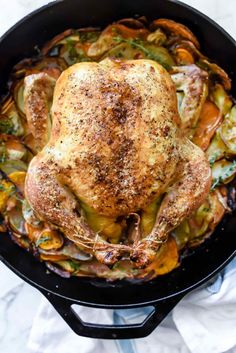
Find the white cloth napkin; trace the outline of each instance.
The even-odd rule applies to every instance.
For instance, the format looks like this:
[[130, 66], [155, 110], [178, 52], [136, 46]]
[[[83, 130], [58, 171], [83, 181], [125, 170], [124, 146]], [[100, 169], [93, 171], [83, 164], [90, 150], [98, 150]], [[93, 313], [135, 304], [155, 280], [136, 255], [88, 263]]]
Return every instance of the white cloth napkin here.
[[[33, 353], [69, 353], [73, 352], [86, 353], [188, 353], [222, 353], [228, 351], [236, 353], [236, 257], [221, 273], [205, 286], [189, 294], [176, 306], [172, 312], [150, 336], [141, 339], [127, 340], [101, 340], [79, 337], [71, 330], [46, 299], [42, 299], [40, 307], [34, 320], [28, 345]], [[83, 320], [90, 322], [105, 323], [128, 323], [141, 322], [146, 309], [114, 310], [92, 309], [78, 306], [76, 310]]]

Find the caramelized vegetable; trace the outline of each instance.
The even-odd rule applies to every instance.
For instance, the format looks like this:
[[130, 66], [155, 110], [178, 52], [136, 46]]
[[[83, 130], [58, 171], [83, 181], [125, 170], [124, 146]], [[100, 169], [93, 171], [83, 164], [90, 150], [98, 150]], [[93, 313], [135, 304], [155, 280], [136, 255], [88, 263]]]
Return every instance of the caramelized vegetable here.
[[25, 117], [24, 104], [24, 83], [23, 79], [15, 83], [12, 87], [14, 100], [19, 113], [23, 118]]
[[6, 208], [7, 204], [7, 202], [9, 198], [12, 194], [14, 191], [14, 186], [10, 182], [6, 180], [0, 179], [0, 213], [3, 213]]
[[8, 175], [15, 172], [16, 171], [27, 171], [27, 167], [25, 163], [23, 161], [19, 160], [5, 160], [7, 161], [0, 162], [0, 170], [1, 170]]
[[36, 244], [36, 246], [44, 250], [55, 250], [60, 249], [63, 245], [63, 238], [61, 234], [60, 236], [60, 233], [56, 231], [46, 227], [42, 229], [33, 226], [29, 224], [26, 225], [26, 226], [29, 237], [30, 240]]
[[221, 114], [225, 115], [229, 112], [231, 108], [233, 103], [232, 101], [224, 89], [222, 85], [218, 84], [217, 83], [211, 93], [211, 97], [213, 101], [216, 105], [220, 111]]
[[109, 57], [116, 57], [120, 59], [138, 59], [145, 58], [153, 60], [160, 64], [168, 70], [175, 64], [174, 60], [168, 52], [166, 48], [162, 47], [158, 47], [154, 45], [147, 42], [134, 39], [126, 39], [119, 36], [115, 38], [115, 39], [118, 44], [116, 47], [108, 51], [102, 58]]
[[157, 211], [160, 205], [160, 201], [162, 200], [156, 200], [153, 202], [142, 211], [141, 218], [141, 228], [144, 236], [145, 236], [150, 233], [153, 228], [155, 222]]
[[3, 104], [0, 111], [0, 133], [10, 134], [18, 136], [22, 136], [24, 133], [24, 125], [22, 121], [21, 120], [12, 97], [8, 97]]
[[178, 65], [190, 65], [195, 63], [194, 57], [192, 55], [189, 51], [183, 48], [176, 48], [175, 52], [174, 50], [175, 59]]
[[[223, 122], [217, 131], [207, 151], [207, 155], [211, 163], [211, 164], [215, 161], [225, 156], [231, 156], [236, 154], [236, 149], [235, 145], [236, 141], [236, 109], [234, 106], [230, 112], [225, 118]], [[222, 103], [223, 109], [228, 112], [228, 106]], [[232, 102], [229, 101], [231, 106]], [[225, 108], [227, 107], [227, 111]]]
[[125, 39], [142, 39], [142, 40], [146, 39], [149, 32], [146, 28], [135, 29], [127, 27], [122, 24], [114, 24], [105, 28], [105, 29], [101, 34], [97, 41], [90, 46], [86, 54], [90, 57], [95, 58], [99, 57], [112, 48], [116, 45], [116, 41], [115, 38], [120, 37], [124, 38]]
[[44, 58], [39, 57], [41, 58], [37, 60], [27, 59], [23, 60], [18, 64], [14, 67], [14, 75], [18, 78], [24, 78], [24, 77], [32, 74], [41, 73], [45, 73], [52, 77], [52, 78], [57, 79], [63, 71], [67, 68], [67, 64], [63, 58], [51, 57], [42, 57]]
[[38, 228], [40, 228], [42, 226], [42, 222], [37, 218], [29, 204], [27, 200], [25, 198], [22, 204], [22, 210], [23, 216], [28, 225], [28, 226], [32, 226]]
[[84, 211], [85, 211], [86, 220], [91, 228], [95, 231], [100, 233], [106, 238], [104, 239], [109, 239], [112, 243], [116, 243], [119, 241], [124, 224], [122, 223], [116, 223], [116, 219], [100, 215], [96, 213], [90, 208], [86, 205], [82, 203], [81, 202]]
[[232, 161], [228, 161], [225, 159], [221, 159], [213, 164], [212, 169], [212, 189], [213, 189], [218, 185], [222, 183], [226, 184], [231, 181], [234, 176], [236, 173], [236, 161], [230, 162]]
[[12, 135], [0, 134], [0, 150], [1, 162], [3, 162], [7, 159], [14, 160], [18, 160], [22, 159], [26, 157], [27, 151], [25, 147], [20, 141], [19, 139]]
[[226, 146], [222, 140], [220, 135], [219, 130], [217, 130], [206, 152], [206, 155], [211, 165], [213, 165], [214, 162], [222, 158], [226, 153]]
[[167, 38], [163, 31], [159, 29], [157, 29], [157, 30], [149, 34], [147, 38], [147, 41], [156, 45], [161, 46], [166, 42]]
[[186, 39], [190, 41], [199, 49], [200, 45], [197, 39], [193, 33], [185, 26], [182, 24], [176, 22], [169, 19], [161, 18], [162, 19], [154, 20], [151, 25], [150, 28], [153, 32], [156, 28], [161, 28], [166, 31], [176, 36]]
[[155, 277], [158, 275], [163, 275], [171, 271], [179, 265], [179, 258], [177, 246], [175, 239], [172, 237], [170, 235], [166, 243], [162, 245], [156, 256], [156, 258], [143, 272], [139, 277], [141, 277], [141, 278], [146, 274], [153, 273], [153, 277]]
[[15, 207], [14, 207], [10, 210], [6, 212], [6, 216], [8, 227], [16, 234], [22, 236], [26, 236], [27, 234], [25, 226], [25, 221], [22, 214], [22, 210], [21, 203], [19, 202], [17, 202]]
[[197, 125], [197, 127], [194, 134], [193, 142], [200, 147], [201, 147], [201, 149], [205, 151], [208, 147], [212, 138], [214, 135], [216, 130], [222, 122], [223, 118], [215, 104], [209, 101], [206, 101], [203, 106]]
[[227, 153], [235, 155], [236, 153], [236, 106], [234, 106], [231, 111], [229, 115], [230, 116], [226, 118], [224, 122], [220, 128], [220, 135], [223, 141], [227, 147]]
[[116, 22], [119, 24], [121, 24], [129, 28], [136, 29], [138, 29], [145, 28], [144, 24], [138, 19], [130, 18], [126, 18], [122, 19]]
[[211, 63], [206, 59], [205, 58], [201, 60], [200, 59], [199, 63], [203, 68], [208, 70], [214, 77], [213, 76], [213, 80], [215, 76], [222, 84], [225, 90], [229, 91], [231, 88], [231, 81], [227, 73], [220, 67], [216, 64], [215, 63]]
[[73, 29], [69, 29], [61, 33], [56, 36], [51, 40], [45, 44], [41, 51], [42, 55], [47, 55], [54, 46], [55, 46], [61, 41], [65, 38], [70, 36], [70, 35], [74, 34], [74, 30]]
[[227, 202], [226, 198], [220, 192], [218, 188], [209, 194], [208, 197], [195, 213], [189, 220], [185, 220], [181, 225], [172, 232], [176, 240], [179, 249], [183, 249], [187, 244], [190, 248], [198, 245], [202, 243], [214, 230], [216, 226], [221, 220], [224, 215], [227, 206]]

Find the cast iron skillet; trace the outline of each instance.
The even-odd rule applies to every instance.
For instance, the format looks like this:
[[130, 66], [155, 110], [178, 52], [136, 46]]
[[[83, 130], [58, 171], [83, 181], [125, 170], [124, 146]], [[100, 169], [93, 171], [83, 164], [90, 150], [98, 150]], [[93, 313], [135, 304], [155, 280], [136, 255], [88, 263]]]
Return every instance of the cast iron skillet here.
[[[79, 278], [63, 279], [52, 273], [47, 275], [45, 266], [12, 242], [7, 234], [0, 236], [0, 259], [19, 276], [40, 290], [49, 300], [58, 312], [75, 332], [80, 335], [97, 338], [132, 338], [143, 337], [151, 333], [155, 328], [184, 295], [206, 281], [224, 267], [236, 252], [236, 215], [231, 215], [226, 217], [210, 239], [189, 256], [182, 261], [181, 266], [169, 274], [145, 283], [124, 280], [111, 283], [97, 279]], [[113, 21], [123, 18], [138, 15], [145, 15], [150, 20], [160, 17], [167, 17], [186, 24], [197, 36], [202, 46], [202, 51], [208, 56], [215, 59], [230, 75], [234, 83], [236, 82], [236, 47], [235, 42], [227, 33], [211, 20], [191, 7], [176, 1], [170, 0], [66, 0], [54, 2], [34, 12], [19, 22], [4, 35], [0, 42], [0, 94], [7, 90], [4, 84], [13, 65], [23, 58], [33, 56], [36, 45], [41, 46], [52, 37], [68, 28], [76, 28], [90, 26], [105, 26]], [[82, 321], [71, 308], [72, 304], [79, 304], [99, 308], [131, 308], [142, 306], [153, 305], [153, 312], [140, 324], [121, 326], [98, 325]], [[236, 94], [236, 84], [232, 91]]]

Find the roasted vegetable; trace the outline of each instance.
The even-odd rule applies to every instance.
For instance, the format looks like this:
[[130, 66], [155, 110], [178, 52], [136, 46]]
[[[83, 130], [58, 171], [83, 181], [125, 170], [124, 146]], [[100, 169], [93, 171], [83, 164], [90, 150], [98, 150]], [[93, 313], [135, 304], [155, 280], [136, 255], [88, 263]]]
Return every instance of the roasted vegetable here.
[[183, 48], [176, 48], [174, 52], [174, 56], [176, 61], [178, 65], [190, 65], [195, 63], [194, 57], [193, 56], [187, 49]]
[[203, 106], [200, 115], [195, 132], [194, 133], [193, 142], [200, 147], [205, 151], [208, 147], [212, 138], [214, 135], [216, 130], [222, 122], [223, 118], [215, 104], [209, 101], [206, 101]]
[[87, 52], [87, 55], [92, 58], [98, 58], [102, 56], [106, 52], [111, 49], [117, 44], [117, 40], [113, 40], [118, 37], [120, 37], [126, 39], [139, 39], [144, 40], [146, 39], [148, 34], [149, 34], [148, 30], [144, 28], [135, 29], [127, 27], [122, 24], [114, 24], [104, 28], [106, 29], [102, 32], [97, 41], [90, 46]]
[[145, 26], [143, 22], [142, 23], [141, 18], [137, 19], [131, 18], [126, 18], [122, 19], [116, 22], [119, 24], [121, 24], [129, 28], [138, 29], [145, 28]]
[[229, 112], [231, 108], [233, 103], [232, 101], [224, 89], [222, 85], [218, 84], [216, 84], [214, 88], [210, 93], [210, 96], [213, 101], [216, 105], [220, 111], [221, 114], [225, 115]]
[[209, 194], [208, 197], [195, 213], [189, 220], [185, 220], [179, 227], [175, 229], [172, 233], [175, 238], [177, 243], [180, 250], [187, 246], [190, 247], [194, 247], [202, 243], [214, 230], [216, 226], [221, 220], [225, 213], [227, 206], [227, 198], [222, 195], [218, 188]]
[[8, 175], [9, 174], [14, 173], [16, 171], [27, 171], [27, 166], [23, 161], [19, 160], [6, 160], [2, 162], [0, 162], [0, 170], [1, 170]]
[[138, 59], [145, 58], [153, 60], [160, 64], [168, 70], [175, 64], [174, 60], [168, 52], [166, 48], [157, 46], [141, 40], [137, 39], [126, 39], [120, 36], [117, 36], [112, 39], [119, 45], [107, 52], [102, 58], [109, 57], [116, 57], [122, 59]]
[[167, 38], [163, 31], [159, 29], [156, 30], [148, 35], [147, 40], [149, 42], [154, 44], [158, 46], [162, 46], [166, 41]]
[[[223, 122], [216, 132], [214, 137], [206, 153], [211, 164], [215, 161], [225, 156], [231, 156], [236, 154], [236, 107], [233, 107], [229, 113], [227, 105], [224, 105], [225, 112], [227, 106], [227, 113], [228, 113]], [[232, 103], [230, 100], [230, 105]], [[223, 102], [222, 105], [223, 107]]]
[[209, 62], [206, 58], [202, 58], [198, 63], [199, 65], [210, 73], [210, 77], [212, 80], [213, 81], [219, 81], [223, 86], [225, 90], [229, 91], [231, 88], [231, 81], [227, 73], [220, 67], [217, 64]]
[[232, 162], [225, 159], [221, 159], [213, 164], [212, 169], [212, 189], [213, 189], [217, 186], [222, 183], [226, 184], [230, 182], [236, 173], [236, 160]]
[[18, 136], [22, 136], [24, 133], [24, 125], [19, 115], [12, 97], [8, 97], [3, 104], [0, 109], [0, 133], [8, 134], [12, 134]]
[[116, 222], [116, 219], [107, 217], [105, 216], [99, 215], [90, 208], [85, 204], [81, 203], [83, 209], [85, 213], [86, 220], [91, 228], [95, 231], [100, 233], [106, 238], [104, 239], [108, 239], [113, 243], [117, 243], [119, 240], [123, 229], [125, 224]]
[[[179, 257], [177, 245], [175, 239], [171, 236], [170, 235], [167, 241], [167, 242], [162, 245], [156, 256], [156, 258], [145, 270], [141, 271], [141, 274], [137, 276], [140, 278], [147, 276], [149, 276], [148, 279], [154, 278], [155, 277], [159, 275], [163, 275], [171, 271], [179, 265]], [[152, 274], [152, 276], [149, 275]]]
[[60, 257], [64, 259], [71, 259], [79, 261], [88, 261], [92, 259], [92, 255], [86, 253], [81, 250], [73, 243], [67, 240], [66, 240], [64, 244], [64, 246], [59, 249], [47, 249], [39, 248], [40, 257], [41, 256], [47, 256], [49, 260], [50, 256], [52, 258], [51, 259]]
[[169, 19], [161, 18], [162, 19], [155, 20], [151, 23], [150, 27], [151, 31], [155, 30], [158, 28], [160, 28], [164, 30], [173, 35], [186, 39], [190, 41], [199, 49], [200, 45], [197, 39], [193, 33], [187, 27], [182, 24], [176, 22]]
[[[13, 77], [15, 77], [19, 79], [23, 79], [26, 76], [33, 74], [41, 73], [45, 73], [52, 77], [52, 78], [57, 79], [60, 75], [67, 67], [67, 65], [64, 59], [59, 57], [40, 57], [36, 59], [27, 59], [23, 60], [18, 64], [14, 67]], [[21, 105], [20, 100], [19, 105]], [[13, 87], [14, 89], [14, 84]], [[15, 96], [16, 98], [16, 93]]]
[[154, 225], [158, 208], [159, 208], [161, 202], [161, 198], [160, 200], [156, 200], [143, 210], [141, 216], [141, 224], [140, 224], [142, 231], [143, 235], [145, 236], [150, 233]]
[[0, 213], [2, 213], [5, 211], [7, 204], [7, 202], [10, 196], [14, 193], [15, 189], [13, 184], [9, 181], [3, 179], [3, 178], [1, 179], [0, 180]]
[[21, 79], [12, 86], [14, 100], [19, 113], [23, 118], [25, 117], [24, 104], [24, 83], [23, 79]]
[[25, 198], [22, 204], [22, 210], [23, 216], [25, 220], [29, 226], [37, 227], [41, 227], [42, 223], [36, 216], [33, 211], [28, 202]]
[[14, 136], [10, 135], [2, 134], [0, 136], [0, 150], [1, 162], [3, 162], [7, 159], [14, 160], [18, 160], [26, 158], [27, 152], [26, 148], [25, 147], [21, 142], [19, 139]]
[[227, 153], [235, 155], [236, 153], [236, 106], [234, 106], [231, 111], [229, 115], [224, 121], [220, 128], [219, 132], [222, 139], [222, 140], [227, 147]]
[[64, 241], [62, 235], [58, 232], [47, 227], [41, 228], [37, 227], [33, 227], [33, 226], [27, 223], [26, 226], [29, 238], [32, 242], [34, 242], [36, 246], [44, 250], [55, 250], [60, 249], [63, 245]]
[[21, 202], [17, 202], [15, 206], [10, 210], [6, 212], [6, 219], [8, 227], [12, 230], [12, 232], [19, 236], [26, 236], [27, 234], [27, 232], [25, 226], [25, 221], [22, 214], [22, 207]]

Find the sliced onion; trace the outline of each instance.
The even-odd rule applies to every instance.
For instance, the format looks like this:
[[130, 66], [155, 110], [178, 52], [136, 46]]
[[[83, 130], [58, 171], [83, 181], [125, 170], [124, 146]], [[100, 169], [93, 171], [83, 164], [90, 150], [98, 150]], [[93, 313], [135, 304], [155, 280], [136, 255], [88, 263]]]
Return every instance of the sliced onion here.
[[59, 256], [61, 255], [65, 257], [65, 258], [69, 258], [82, 261], [87, 261], [91, 260], [92, 256], [91, 254], [88, 254], [79, 249], [74, 243], [68, 241], [68, 243], [60, 249], [58, 250], [50, 250], [46, 251], [45, 249], [39, 248], [39, 253], [45, 255]]
[[69, 272], [61, 269], [57, 266], [52, 264], [52, 263], [49, 262], [45, 262], [46, 265], [48, 269], [60, 276], [64, 278], [69, 278], [71, 276]]

